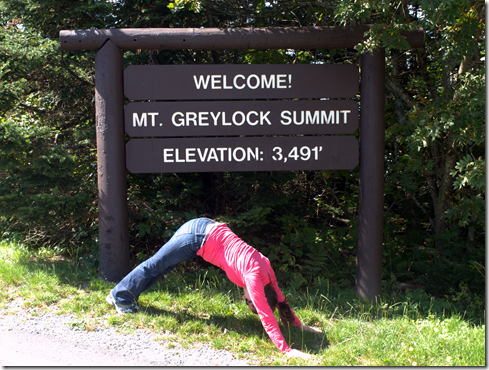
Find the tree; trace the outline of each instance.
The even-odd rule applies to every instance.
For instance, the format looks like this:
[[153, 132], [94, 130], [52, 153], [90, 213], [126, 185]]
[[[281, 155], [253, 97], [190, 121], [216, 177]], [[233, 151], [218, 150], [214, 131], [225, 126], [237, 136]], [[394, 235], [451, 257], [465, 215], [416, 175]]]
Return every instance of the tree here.
[[[410, 198], [416, 203], [417, 192], [429, 190], [432, 200], [433, 215], [429, 218], [435, 235], [441, 238], [445, 232], [447, 224], [447, 211], [451, 208], [459, 190], [466, 186], [466, 195], [481, 197], [481, 174], [471, 171], [482, 171], [484, 134], [484, 60], [483, 56], [485, 35], [484, 5], [482, 1], [446, 1], [387, 2], [369, 2], [341, 3], [336, 15], [345, 24], [352, 19], [372, 25], [368, 40], [357, 48], [362, 52], [385, 46], [391, 51], [388, 63], [390, 69], [386, 87], [394, 99], [395, 117], [402, 126], [394, 127], [408, 136], [405, 141], [409, 144], [409, 153], [396, 153], [398, 160], [409, 160], [408, 170], [423, 174], [426, 187], [422, 190], [419, 186], [414, 192], [408, 188]], [[409, 50], [399, 37], [399, 30], [423, 27], [426, 33], [426, 47], [418, 50]], [[477, 219], [481, 213], [473, 208], [470, 213]], [[428, 211], [419, 203], [424, 214], [428, 215]], [[455, 174], [465, 179], [457, 181]], [[394, 49], [401, 48], [402, 52]]]
[[2, 143], [0, 151], [0, 217], [6, 231], [23, 233], [33, 242], [58, 244], [64, 240], [70, 240], [75, 231], [93, 224], [93, 208], [91, 204], [94, 199], [93, 168], [90, 164], [94, 161], [93, 151], [90, 145], [95, 134], [90, 124], [93, 119], [93, 108], [90, 102], [92, 86], [90, 71], [85, 69], [87, 60], [77, 60], [76, 56], [67, 56], [60, 53], [57, 42], [30, 32], [16, 22], [11, 22], [0, 29], [0, 55], [2, 100], [0, 104], [0, 139]]
[[[413, 233], [423, 223], [433, 237], [411, 238], [410, 243], [420, 245], [411, 252], [411, 259], [419, 259], [419, 264], [404, 267], [422, 276], [427, 273], [426, 264], [431, 264], [426, 279], [456, 285], [470, 279], [476, 285], [480, 275], [473, 266], [481, 261], [484, 254], [485, 147], [485, 63], [485, 4], [481, 1], [402, 1], [389, 2], [375, 1], [341, 2], [336, 11], [336, 17], [343, 24], [358, 22], [371, 25], [368, 41], [356, 47], [362, 53], [380, 46], [388, 49], [386, 85], [387, 94], [386, 173], [386, 197], [388, 213], [394, 214], [396, 221], [408, 217], [401, 231], [399, 227], [386, 228], [397, 233]], [[410, 51], [399, 36], [399, 31], [423, 27], [426, 35], [424, 48]], [[426, 247], [436, 246], [434, 252]], [[386, 235], [386, 239], [398, 236]], [[471, 272], [464, 275], [463, 270]]]

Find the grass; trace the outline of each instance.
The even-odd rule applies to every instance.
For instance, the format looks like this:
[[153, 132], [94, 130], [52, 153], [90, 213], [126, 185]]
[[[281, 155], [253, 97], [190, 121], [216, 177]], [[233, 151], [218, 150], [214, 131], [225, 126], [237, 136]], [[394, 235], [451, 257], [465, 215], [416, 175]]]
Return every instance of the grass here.
[[141, 307], [140, 313], [120, 316], [104, 300], [113, 285], [100, 279], [94, 270], [79, 263], [54, 256], [45, 251], [33, 253], [18, 245], [0, 242], [0, 307], [5, 308], [7, 303], [16, 300], [33, 313], [46, 310], [61, 313], [73, 313], [77, 316], [70, 325], [76, 329], [93, 330], [100, 326], [114, 326], [121, 332], [134, 332], [137, 328], [159, 333], [158, 339], [169, 349], [177, 346], [190, 347], [199, 342], [211, 343], [214, 348], [229, 350], [241, 358], [250, 358], [262, 365], [308, 365], [341, 366], [355, 365], [390, 366], [485, 366], [485, 312], [481, 312], [480, 319], [469, 319], [446, 303], [417, 295], [418, 300], [383, 298], [374, 303], [359, 301], [352, 290], [334, 292], [326, 281], [317, 281], [314, 286], [299, 292], [289, 289], [282, 289], [303, 324], [322, 327], [324, 334], [320, 335], [302, 331], [295, 327], [281, 328], [288, 345], [315, 355], [312, 360], [289, 359], [281, 354], [269, 339], [256, 315], [251, 313], [241, 298], [243, 292], [217, 270], [212, 268], [202, 272], [185, 273], [178, 269], [141, 295], [139, 302]]

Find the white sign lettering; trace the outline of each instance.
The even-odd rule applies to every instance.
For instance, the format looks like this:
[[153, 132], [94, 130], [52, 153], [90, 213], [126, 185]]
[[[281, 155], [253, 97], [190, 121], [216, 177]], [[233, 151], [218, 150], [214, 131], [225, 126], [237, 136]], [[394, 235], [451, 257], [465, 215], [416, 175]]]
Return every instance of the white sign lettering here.
[[258, 147], [253, 148], [249, 147], [245, 148], [241, 147], [231, 148], [224, 147], [210, 148], [185, 148], [183, 153], [181, 153], [179, 148], [163, 148], [163, 163], [177, 163], [196, 162], [197, 158], [201, 162], [226, 162], [259, 161], [263, 161], [263, 151], [260, 151]]
[[[283, 100], [277, 101], [255, 100], [253, 101], [205, 101], [161, 102], [133, 102], [128, 104], [125, 109], [125, 125], [126, 133], [132, 137], [208, 136], [258, 135], [319, 134], [352, 134], [358, 129], [358, 103], [350, 100]], [[251, 87], [258, 80], [250, 78]], [[209, 77], [208, 88], [212, 86], [213, 80]]]
[[229, 123], [226, 117], [226, 112], [174, 112], [171, 117], [171, 122], [175, 127], [192, 126], [209, 126], [209, 124], [216, 126], [220, 125], [225, 126], [240, 126], [246, 123], [251, 126], [262, 125], [266, 124], [271, 125], [271, 123], [268, 117], [271, 111], [264, 112], [250, 111], [246, 113], [239, 111], [235, 111], [231, 116]]
[[261, 74], [262, 75], [252, 74], [246, 76], [242, 74], [237, 74], [233, 77], [228, 79], [228, 75], [193, 75], [193, 81], [197, 90], [203, 89], [204, 90], [208, 89], [212, 90], [229, 89], [236, 89], [240, 90], [246, 87], [253, 90], [258, 89], [283, 89], [292, 88], [292, 74], [273, 74], [269, 75]]
[[147, 127], [147, 116], [149, 115], [151, 118], [151, 126], [155, 127], [155, 116], [159, 116], [159, 113], [155, 112], [142, 113], [140, 118], [136, 112], [134, 112], [133, 115], [133, 127]]
[[282, 120], [280, 121], [282, 125], [289, 125], [293, 122], [295, 125], [310, 124], [340, 124], [340, 112], [343, 118], [342, 123], [347, 125], [347, 114], [352, 112], [349, 110], [330, 110], [329, 112], [324, 110], [308, 111], [291, 111], [285, 110], [281, 112], [281, 116]]

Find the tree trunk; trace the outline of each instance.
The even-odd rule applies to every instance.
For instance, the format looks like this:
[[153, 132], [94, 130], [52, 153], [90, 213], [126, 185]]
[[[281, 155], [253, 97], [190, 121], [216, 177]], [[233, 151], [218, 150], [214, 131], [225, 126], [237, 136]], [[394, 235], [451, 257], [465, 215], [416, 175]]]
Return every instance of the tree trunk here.
[[440, 251], [444, 249], [444, 242], [440, 239], [445, 232], [446, 228], [445, 215], [450, 203], [452, 187], [455, 179], [450, 173], [455, 167], [458, 157], [454, 146], [452, 130], [450, 131], [446, 139], [446, 145], [448, 147], [444, 150], [440, 150], [439, 143], [433, 142], [431, 146], [431, 153], [435, 169], [425, 175], [430, 185], [431, 196], [434, 204], [434, 234], [437, 238], [436, 247]]

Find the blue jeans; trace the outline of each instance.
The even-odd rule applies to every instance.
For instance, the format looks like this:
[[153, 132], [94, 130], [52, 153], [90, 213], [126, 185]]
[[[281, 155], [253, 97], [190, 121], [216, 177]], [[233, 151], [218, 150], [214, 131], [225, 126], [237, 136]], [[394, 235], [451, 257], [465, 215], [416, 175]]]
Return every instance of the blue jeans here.
[[117, 302], [129, 304], [137, 301], [141, 293], [157, 282], [163, 276], [171, 272], [178, 264], [196, 257], [197, 253], [204, 243], [207, 236], [205, 232], [207, 225], [215, 221], [207, 218], [197, 218], [189, 221], [182, 225], [167, 243], [162, 246], [156, 254], [136, 267], [126, 276], [112, 289], [112, 293]]

